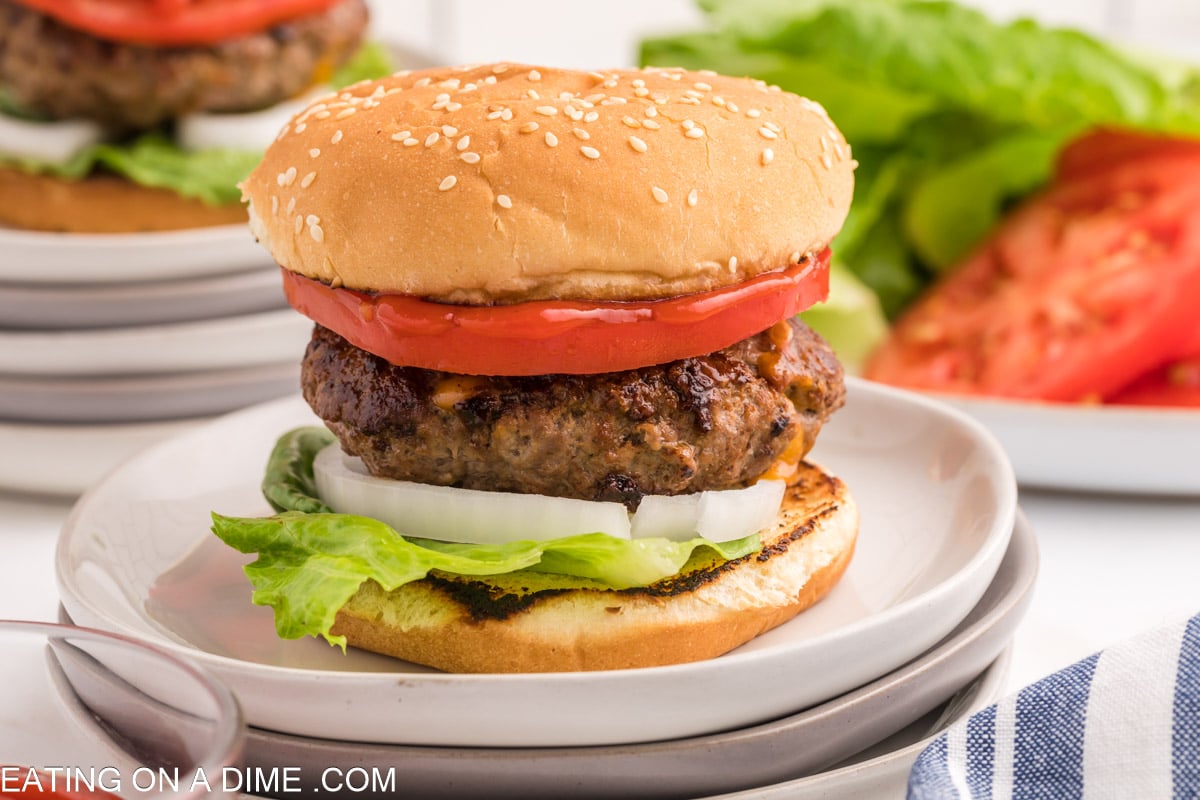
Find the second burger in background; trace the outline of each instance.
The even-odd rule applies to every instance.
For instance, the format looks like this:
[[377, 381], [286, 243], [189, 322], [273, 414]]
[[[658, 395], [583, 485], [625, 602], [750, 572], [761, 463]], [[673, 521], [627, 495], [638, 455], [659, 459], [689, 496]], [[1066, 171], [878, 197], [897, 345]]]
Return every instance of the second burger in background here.
[[364, 0], [278, 0], [268, 3], [247, 0], [76, 2], [65, 0], [0, 0], [0, 224], [30, 229], [76, 232], [126, 232], [197, 227], [245, 221], [236, 185], [257, 162], [273, 134], [305, 101], [272, 111], [321, 85], [378, 76], [389, 70], [376, 49], [361, 50], [369, 15]]
[[854, 165], [845, 141], [819, 105], [756, 81], [669, 69], [586, 72], [497, 64], [401, 74], [321, 99], [292, 120], [245, 183], [254, 233], [282, 266], [288, 300], [317, 324], [303, 362], [303, 394], [327, 426], [285, 434], [271, 458], [263, 492], [279, 514], [265, 518], [215, 517], [214, 530], [228, 545], [259, 556], [247, 569], [257, 602], [274, 606], [280, 636], [319, 636], [452, 671], [546, 671], [643, 667], [715, 657], [786, 621], [828, 593], [850, 562], [859, 525], [854, 502], [843, 482], [804, 461], [823, 424], [843, 402], [842, 369], [826, 345], [794, 317], [827, 293], [829, 243], [843, 222], [852, 194]]

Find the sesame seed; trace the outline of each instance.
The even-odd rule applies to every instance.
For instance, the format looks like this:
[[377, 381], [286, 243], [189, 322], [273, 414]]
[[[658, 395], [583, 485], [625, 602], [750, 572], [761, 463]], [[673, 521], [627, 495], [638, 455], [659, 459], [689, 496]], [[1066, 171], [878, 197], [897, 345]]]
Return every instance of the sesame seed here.
[[820, 138], [820, 144], [822, 153], [828, 152], [828, 141], [823, 134]]
[[686, 98], [698, 99], [702, 97], [703, 93], [694, 89], [689, 89], [685, 91]]
[[509, 108], [504, 108], [501, 112], [501, 118], [505, 121], [511, 121], [513, 117], [513, 111]]
[[508, 66], [504, 64], [500, 64], [492, 67], [492, 72], [497, 75], [505, 72], [508, 70]]
[[636, 136], [629, 136], [629, 143], [634, 150], [640, 153], [645, 153], [648, 149], [646, 144], [643, 140]]
[[496, 200], [498, 205], [506, 209], [511, 209], [513, 205], [511, 199], [506, 195], [502, 194], [497, 196]]
[[736, 256], [730, 256], [728, 263], [728, 268], [730, 272], [736, 271], [738, 260]]
[[344, 109], [340, 111], [335, 115], [335, 119], [344, 119], [356, 113], [357, 109], [353, 106]]
[[295, 127], [294, 131], [298, 134], [303, 132], [306, 128], [306, 124], [300, 121]]
[[331, 112], [327, 110], [321, 110], [316, 112], [313, 116], [317, 119], [321, 120], [326, 119], [332, 116]]
[[761, 158], [763, 166], [770, 164], [774, 158], [774, 154], [772, 148], [766, 148], [762, 151]]
[[430, 77], [422, 77], [413, 83], [414, 88], [418, 88], [428, 86], [432, 81]]
[[669, 197], [666, 191], [656, 186], [651, 189], [654, 199], [661, 204], [665, 204], [669, 201]]
[[424, 141], [425, 146], [429, 147], [436, 143], [440, 137], [439, 132], [435, 131], [427, 136]]
[[497, 83], [497, 79], [494, 75], [490, 75], [484, 78], [483, 83], [489, 85], [493, 85]]
[[331, 144], [336, 144], [342, 140], [343, 136], [343, 132], [339, 129], [332, 136], [330, 140]]
[[553, 132], [547, 132], [545, 135], [545, 141], [548, 146], [552, 147], [556, 147], [558, 144], [558, 139]]
[[465, 135], [458, 141], [456, 145], [456, 149], [460, 151], [466, 150], [470, 143], [470, 135]]
[[761, 111], [755, 108], [751, 108], [746, 111], [746, 114], [748, 117], [758, 119], [761, 115]]
[[403, 144], [408, 147], [414, 146], [419, 144], [419, 140], [415, 137], [411, 137], [404, 140]]
[[731, 112], [736, 113], [740, 110], [736, 103], [732, 102], [727, 102], [725, 107]]
[[643, 127], [652, 130], [658, 130], [662, 127], [656, 120], [652, 119], [646, 119], [641, 122]]
[[456, 112], [462, 109], [462, 104], [455, 102], [446, 103], [445, 110], [449, 112]]
[[588, 146], [584, 146], [579, 149], [582, 154], [590, 159], [596, 159], [600, 158], [600, 152], [596, 148]]
[[645, 83], [644, 79], [638, 78], [631, 81], [631, 85], [637, 88], [641, 88], [645, 87]]
[[578, 138], [585, 141], [590, 139], [590, 135], [588, 131], [580, 128], [573, 128], [573, 134]]
[[711, 99], [713, 104], [719, 107], [726, 107], [726, 102], [723, 97], [719, 96], [715, 96]]
[[391, 135], [391, 140], [401, 142], [410, 137], [410, 131], [403, 131]]
[[314, 224], [309, 227], [309, 234], [313, 240], [319, 243], [323, 242], [324, 235], [322, 227]]
[[763, 126], [777, 133], [783, 132], [782, 130], [777, 124], [773, 122], [768, 121], [763, 123]]
[[600, 102], [600, 105], [622, 105], [627, 103], [626, 99], [622, 97], [608, 97]]
[[694, 128], [696, 124], [693, 120], [689, 119], [684, 119], [681, 124], [684, 130], [690, 130]]
[[272, 212], [273, 216], [278, 214], [279, 206], [279, 201], [278, 196], [272, 194], [271, 200]]
[[777, 134], [764, 126], [759, 129], [758, 133], [765, 138], [773, 140], [777, 138]]
[[493, 120], [500, 119], [503, 114], [503, 109], [498, 109], [488, 113], [486, 117], [489, 120]]
[[832, 161], [829, 154], [822, 154], [821, 159], [823, 166], [827, 169], [831, 169], [832, 165]]
[[451, 125], [443, 125], [441, 128], [443, 134], [447, 137], [451, 137], [457, 135], [458, 129]]
[[599, 117], [598, 112], [592, 111], [587, 113], [584, 117], [584, 121], [589, 123], [596, 121]]
[[456, 89], [460, 88], [461, 83], [458, 78], [450, 78], [440, 82], [438, 86], [447, 88]]
[[439, 183], [439, 190], [444, 191], [451, 189], [457, 184], [457, 178], [453, 175], [448, 175]]
[[798, 251], [796, 251], [791, 254], [790, 258], [790, 262], [794, 264], [800, 263], [802, 254]]
[[547, 116], [553, 116], [558, 113], [558, 109], [553, 106], [539, 106], [535, 108], [535, 112]]
[[533, 132], [539, 129], [539, 124], [535, 121], [530, 121], [520, 126], [519, 131], [523, 133], [528, 133]]
[[689, 193], [687, 197], [687, 205], [690, 207], [695, 207], [698, 202], [698, 192], [696, 189], [692, 189]]
[[297, 176], [297, 170], [294, 166], [288, 168], [282, 176], [283, 179], [281, 183], [282, 186], [290, 186], [295, 180]]
[[296, 203], [296, 197], [294, 196], [290, 198], [285, 211], [286, 214], [290, 215], [294, 212]]
[[630, 116], [625, 116], [622, 121], [625, 125], [629, 127], [636, 128], [640, 127], [640, 124], [637, 120]]
[[704, 82], [697, 82], [693, 84], [695, 88], [702, 91], [711, 91], [713, 87], [709, 84]]
[[540, 96], [538, 92], [530, 87], [526, 93], [529, 98], [535, 100], [539, 100]]
[[533, 81], [540, 81], [542, 76], [539, 71], [535, 70], [531, 70], [528, 74], [528, 80]]
[[461, 154], [460, 159], [465, 162], [471, 164], [477, 163], [482, 159], [478, 153], [468, 151]]
[[580, 110], [568, 105], [564, 108], [564, 112], [574, 121], [580, 121], [583, 119], [584, 113]]
[[607, 96], [603, 93], [595, 93], [587, 96], [584, 100], [589, 103], [593, 104], [599, 102]]
[[314, 171], [306, 174], [301, 180], [300, 184], [302, 188], [308, 188], [312, 184], [316, 177], [316, 172]]
[[303, 223], [303, 216], [297, 215], [295, 219], [294, 230], [296, 235], [299, 235], [302, 231], [304, 226]]
[[634, 90], [633, 94], [638, 97], [644, 97], [649, 96], [650, 92], [647, 88], [643, 87], [639, 87]]
[[658, 114], [658, 109], [654, 106], [647, 106], [645, 109], [645, 116], [650, 117], [656, 117]]
[[320, 217], [314, 214], [310, 214], [305, 217], [305, 224], [310, 225], [316, 225], [320, 223]]
[[685, 133], [685, 137], [696, 139], [704, 137], [705, 133], [703, 129], [699, 127], [695, 127], [688, 129]]

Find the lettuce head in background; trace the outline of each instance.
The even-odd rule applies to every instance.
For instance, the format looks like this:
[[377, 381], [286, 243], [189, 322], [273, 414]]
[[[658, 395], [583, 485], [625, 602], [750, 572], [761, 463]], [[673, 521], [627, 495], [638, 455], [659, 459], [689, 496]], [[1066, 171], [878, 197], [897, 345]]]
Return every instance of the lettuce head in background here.
[[845, 134], [859, 163], [854, 206], [834, 245], [835, 263], [829, 303], [805, 313], [805, 320], [827, 338], [852, 369], [883, 336], [887, 324], [934, 279], [965, 256], [989, 232], [1013, 203], [1046, 183], [1062, 145], [1089, 129], [1110, 126], [1169, 133], [1200, 133], [1200, 81], [1195, 70], [1179, 64], [1141, 58], [1078, 31], [1047, 28], [1026, 19], [1000, 25], [976, 10], [941, 0], [697, 0], [711, 22], [711, 30], [644, 40], [639, 58], [646, 65], [672, 65], [754, 76], [822, 103]]

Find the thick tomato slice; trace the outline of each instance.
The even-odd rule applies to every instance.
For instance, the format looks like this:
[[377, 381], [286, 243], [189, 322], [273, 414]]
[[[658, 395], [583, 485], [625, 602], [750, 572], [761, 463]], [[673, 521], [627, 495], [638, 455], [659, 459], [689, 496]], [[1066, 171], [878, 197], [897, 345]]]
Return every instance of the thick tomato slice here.
[[1105, 401], [1113, 404], [1200, 408], [1200, 354], [1192, 358], [1177, 361], [1158, 368], [1139, 378], [1110, 397]]
[[339, 0], [16, 0], [22, 4], [39, 11], [69, 26], [108, 40], [139, 44], [169, 46], [206, 45], [261, 31], [288, 20], [320, 12], [335, 4]]
[[755, 334], [827, 297], [829, 250], [818, 256], [783, 271], [760, 275], [736, 286], [663, 300], [632, 302], [535, 301], [500, 306], [467, 306], [436, 303], [405, 295], [370, 294], [333, 287], [283, 269], [285, 295], [297, 310], [356, 345], [395, 364], [463, 374], [497, 375], [590, 374], [638, 368], [714, 352]]
[[880, 381], [936, 391], [1062, 401], [1099, 400], [1175, 357], [1196, 329], [1200, 295], [1200, 157], [1135, 158], [1055, 186], [1021, 206], [965, 264], [932, 289], [900, 318], [886, 343], [869, 359], [865, 375]]
[[1056, 165], [1056, 179], [1062, 183], [1090, 176], [1128, 162], [1145, 159], [1172, 158], [1200, 158], [1200, 139], [1177, 137], [1125, 130], [1109, 129], [1098, 129], [1080, 137], [1063, 148], [1058, 157]]

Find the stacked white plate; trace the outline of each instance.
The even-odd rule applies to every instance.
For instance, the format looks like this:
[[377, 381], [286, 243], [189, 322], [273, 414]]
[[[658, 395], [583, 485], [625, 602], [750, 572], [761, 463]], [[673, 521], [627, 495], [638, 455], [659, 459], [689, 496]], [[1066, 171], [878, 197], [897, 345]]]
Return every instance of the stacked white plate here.
[[285, 306], [277, 267], [242, 224], [213, 228], [159, 233], [86, 235], [0, 230], [0, 453], [0, 489], [76, 495], [125, 458], [146, 445], [222, 413], [297, 391], [299, 360], [312, 325]]
[[931, 734], [997, 698], [1004, 688], [1005, 653], [1029, 599], [1037, 568], [1037, 540], [1019, 511], [1012, 468], [996, 440], [968, 416], [922, 397], [850, 379], [847, 403], [823, 431], [812, 457], [846, 482], [863, 512], [857, 551], [846, 575], [820, 604], [732, 652], [708, 661], [639, 670], [513, 675], [451, 675], [354, 649], [344, 653], [316, 639], [278, 640], [270, 609], [252, 604], [242, 567], [248, 560], [210, 534], [211, 514], [269, 515], [259, 489], [264, 461], [276, 437], [290, 427], [317, 422], [301, 399], [293, 396], [240, 411], [151, 447], [108, 475], [78, 501], [59, 539], [55, 566], [64, 614], [80, 624], [144, 638], [202, 663], [236, 692], [251, 730], [245, 763], [265, 770], [292, 767], [310, 794], [377, 774], [384, 783], [355, 796], [476, 797], [691, 798], [729, 793], [761, 798], [901, 795], [908, 766]]

